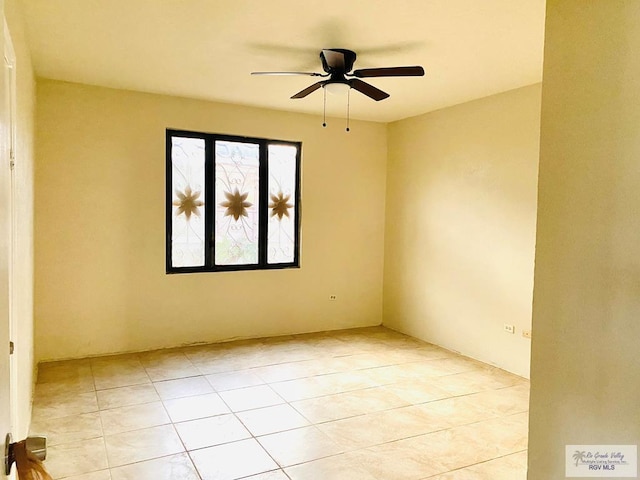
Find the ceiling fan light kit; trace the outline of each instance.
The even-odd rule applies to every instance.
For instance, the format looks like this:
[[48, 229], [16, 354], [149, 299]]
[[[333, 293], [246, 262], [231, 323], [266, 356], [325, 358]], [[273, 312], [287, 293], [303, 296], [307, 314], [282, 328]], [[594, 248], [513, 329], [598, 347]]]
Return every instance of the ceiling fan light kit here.
[[[424, 76], [424, 69], [420, 66], [410, 66], [375, 68], [352, 70], [357, 56], [355, 52], [345, 49], [323, 49], [319, 56], [325, 73], [309, 72], [252, 72], [252, 75], [298, 75], [322, 77], [329, 79], [319, 81], [293, 95], [290, 99], [302, 99], [322, 87], [325, 95], [324, 110], [326, 116], [326, 92], [343, 95], [353, 89], [376, 101], [384, 100], [391, 95], [364, 81], [359, 78]], [[347, 109], [347, 131], [349, 131], [348, 122], [349, 112]], [[325, 121], [322, 126], [327, 126]]]
[[328, 83], [324, 85], [325, 90], [331, 95], [341, 96], [345, 96], [347, 94], [351, 87], [348, 83], [336, 82]]

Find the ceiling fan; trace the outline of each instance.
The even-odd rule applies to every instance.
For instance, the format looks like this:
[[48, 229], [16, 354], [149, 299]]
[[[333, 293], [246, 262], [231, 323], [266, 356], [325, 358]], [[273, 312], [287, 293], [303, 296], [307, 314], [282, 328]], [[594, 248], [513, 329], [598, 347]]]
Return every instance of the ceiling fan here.
[[327, 80], [322, 80], [302, 90], [291, 97], [291, 99], [298, 99], [303, 98], [320, 88], [324, 88], [330, 85], [343, 85], [358, 91], [374, 100], [379, 101], [389, 97], [389, 94], [359, 79], [362, 78], [385, 77], [424, 76], [424, 69], [420, 66], [409, 66], [359, 69], [352, 71], [356, 58], [356, 53], [346, 49], [323, 49], [319, 56], [325, 73], [307, 72], [252, 72], [252, 75], [301, 75], [327, 78]]

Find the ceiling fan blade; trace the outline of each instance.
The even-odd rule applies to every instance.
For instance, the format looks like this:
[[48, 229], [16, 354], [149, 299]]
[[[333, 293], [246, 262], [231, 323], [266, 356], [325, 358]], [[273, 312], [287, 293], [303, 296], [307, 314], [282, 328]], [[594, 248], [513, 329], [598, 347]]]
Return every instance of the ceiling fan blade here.
[[306, 96], [320, 88], [320, 87], [326, 82], [322, 81], [314, 84], [306, 88], [292, 96], [291, 99], [298, 99], [306, 97]]
[[412, 76], [424, 76], [425, 73], [423, 67], [419, 66], [406, 66], [402, 67], [372, 68], [355, 70], [351, 75], [358, 78], [375, 77], [389, 77]]
[[379, 101], [389, 97], [389, 94], [369, 84], [358, 79], [349, 79], [349, 85], [354, 89], [375, 100]]
[[312, 72], [251, 72], [251, 75], [288, 75], [295, 76], [293, 75], [312, 76], [329, 76], [318, 73]]

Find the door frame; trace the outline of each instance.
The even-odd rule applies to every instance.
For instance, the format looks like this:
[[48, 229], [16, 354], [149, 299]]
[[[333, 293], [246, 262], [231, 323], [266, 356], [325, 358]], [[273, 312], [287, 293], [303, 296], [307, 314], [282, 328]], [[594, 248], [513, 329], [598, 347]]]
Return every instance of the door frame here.
[[[17, 426], [17, 368], [15, 355], [10, 355], [10, 344], [16, 332], [15, 310], [16, 306], [14, 280], [15, 273], [14, 260], [16, 244], [15, 213], [15, 183], [13, 176], [15, 164], [12, 164], [15, 150], [15, 118], [16, 110], [15, 55], [9, 30], [4, 13], [4, 1], [0, 0], [0, 27], [3, 31], [0, 35], [0, 49], [3, 53], [2, 70], [0, 74], [0, 221], [0, 316], [0, 391], [4, 397], [0, 403], [0, 441], [3, 447], [3, 460], [6, 453], [8, 433], [15, 433]], [[0, 478], [15, 479], [15, 469], [7, 478], [3, 461], [0, 473]]]
[[[2, 72], [0, 76], [0, 440], [3, 445], [2, 451], [6, 452], [5, 434], [11, 433], [11, 419], [12, 405], [10, 380], [9, 351], [9, 298], [8, 287], [9, 239], [7, 235], [9, 211], [8, 190], [8, 167], [7, 163], [8, 141], [6, 132], [7, 126], [5, 103], [6, 103], [6, 91], [5, 86], [6, 76], [4, 58], [4, 45], [8, 30], [5, 21], [3, 0], [0, 0], [0, 27], [3, 31], [0, 37], [0, 49], [3, 53]], [[7, 478], [3, 467], [0, 472], [0, 478]]]
[[[4, 35], [3, 50], [4, 68], [8, 70], [5, 87], [8, 91], [8, 130], [7, 135], [9, 144], [11, 165], [10, 169], [8, 204], [9, 214], [9, 259], [9, 270], [8, 274], [9, 290], [8, 306], [9, 310], [9, 337], [15, 347], [18, 343], [18, 332], [17, 328], [15, 274], [17, 238], [16, 191], [16, 118], [17, 107], [16, 88], [16, 56], [6, 19], [3, 14], [2, 18]], [[11, 428], [14, 433], [18, 427], [17, 408], [18, 400], [16, 352], [9, 357], [10, 375], [10, 413]]]

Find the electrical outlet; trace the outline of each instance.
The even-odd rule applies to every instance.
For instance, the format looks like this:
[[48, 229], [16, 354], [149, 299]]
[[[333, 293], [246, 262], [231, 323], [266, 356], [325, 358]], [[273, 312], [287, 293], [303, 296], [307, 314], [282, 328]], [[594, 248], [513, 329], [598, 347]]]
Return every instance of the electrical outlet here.
[[523, 330], [522, 335], [525, 338], [531, 339], [532, 331], [530, 330]]
[[337, 296], [333, 294], [331, 295], [329, 295], [329, 299], [330, 301], [334, 301], [337, 300]]
[[515, 332], [515, 326], [513, 325], [508, 324], [504, 324], [503, 328], [504, 332], [512, 334], [516, 333]]

